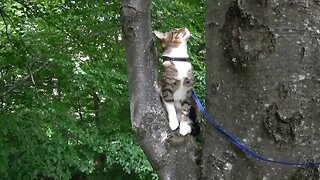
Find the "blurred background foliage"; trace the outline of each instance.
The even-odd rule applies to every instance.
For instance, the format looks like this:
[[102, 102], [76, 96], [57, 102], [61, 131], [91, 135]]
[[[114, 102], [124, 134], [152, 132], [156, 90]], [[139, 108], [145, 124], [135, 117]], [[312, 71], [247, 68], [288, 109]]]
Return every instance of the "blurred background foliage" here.
[[[96, 0], [92, 1], [64, 0], [0, 0], [0, 162], [0, 175], [1, 179], [104, 179], [158, 179], [142, 151], [136, 143], [131, 130], [126, 71], [126, 64], [122, 42], [121, 27], [119, 20], [120, 0], [108, 1]], [[203, 1], [183, 0], [154, 0], [152, 6], [153, 28], [162, 31], [166, 31], [174, 27], [188, 27], [192, 33], [192, 37], [189, 42], [189, 50], [195, 71], [196, 87], [197, 92], [203, 92], [205, 71], [204, 66], [204, 14]]]

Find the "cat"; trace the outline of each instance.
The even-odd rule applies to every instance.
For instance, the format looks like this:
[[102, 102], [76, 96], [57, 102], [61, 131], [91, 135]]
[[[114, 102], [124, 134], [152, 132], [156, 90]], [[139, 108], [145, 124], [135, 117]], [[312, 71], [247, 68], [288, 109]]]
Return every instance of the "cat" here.
[[160, 82], [161, 94], [164, 104], [166, 110], [168, 115], [170, 129], [174, 131], [179, 128], [179, 133], [184, 136], [192, 132], [192, 120], [189, 118], [190, 110], [195, 110], [192, 107], [193, 99], [191, 95], [193, 86], [192, 68], [191, 64], [188, 60], [189, 56], [187, 50], [187, 41], [191, 35], [190, 31], [186, 28], [178, 28], [165, 33], [158, 31], [154, 31], [155, 36], [160, 40], [161, 44], [164, 49], [162, 56], [163, 62], [162, 64], [163, 68], [163, 74]]

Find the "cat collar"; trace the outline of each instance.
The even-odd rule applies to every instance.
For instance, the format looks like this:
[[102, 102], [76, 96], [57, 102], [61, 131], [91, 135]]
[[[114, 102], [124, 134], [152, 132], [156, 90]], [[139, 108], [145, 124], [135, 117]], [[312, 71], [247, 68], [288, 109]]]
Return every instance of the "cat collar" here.
[[162, 56], [163, 61], [186, 61], [187, 63], [188, 59], [189, 58], [174, 58], [166, 56]]

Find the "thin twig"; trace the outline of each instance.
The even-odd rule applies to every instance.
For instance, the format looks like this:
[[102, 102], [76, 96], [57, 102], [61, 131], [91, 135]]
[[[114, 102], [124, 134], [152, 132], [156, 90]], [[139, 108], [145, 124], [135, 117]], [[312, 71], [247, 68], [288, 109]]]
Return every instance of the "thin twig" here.
[[[46, 67], [49, 63], [48, 61], [44, 63], [44, 64], [33, 71], [31, 71], [21, 79], [14, 83], [10, 85], [9, 86], [9, 87], [5, 92], [1, 93], [0, 98], [2, 98], [7, 95], [11, 92], [18, 88], [20, 86], [24, 84], [29, 78], [33, 78], [32, 74], [34, 74], [40, 71]], [[34, 83], [34, 80], [33, 81]]]
[[31, 80], [34, 85], [36, 85], [35, 81], [34, 80], [33, 73], [29, 67], [27, 67]]

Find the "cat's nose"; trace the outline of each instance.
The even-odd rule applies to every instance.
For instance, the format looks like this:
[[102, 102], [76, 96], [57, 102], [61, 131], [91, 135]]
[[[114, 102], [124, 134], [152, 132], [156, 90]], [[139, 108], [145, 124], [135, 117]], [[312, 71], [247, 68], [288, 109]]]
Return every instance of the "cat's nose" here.
[[185, 29], [183, 29], [185, 33], [189, 36], [191, 35], [189, 30], [185, 27], [183, 28]]
[[184, 27], [183, 29], [185, 32], [189, 32], [188, 28]]

